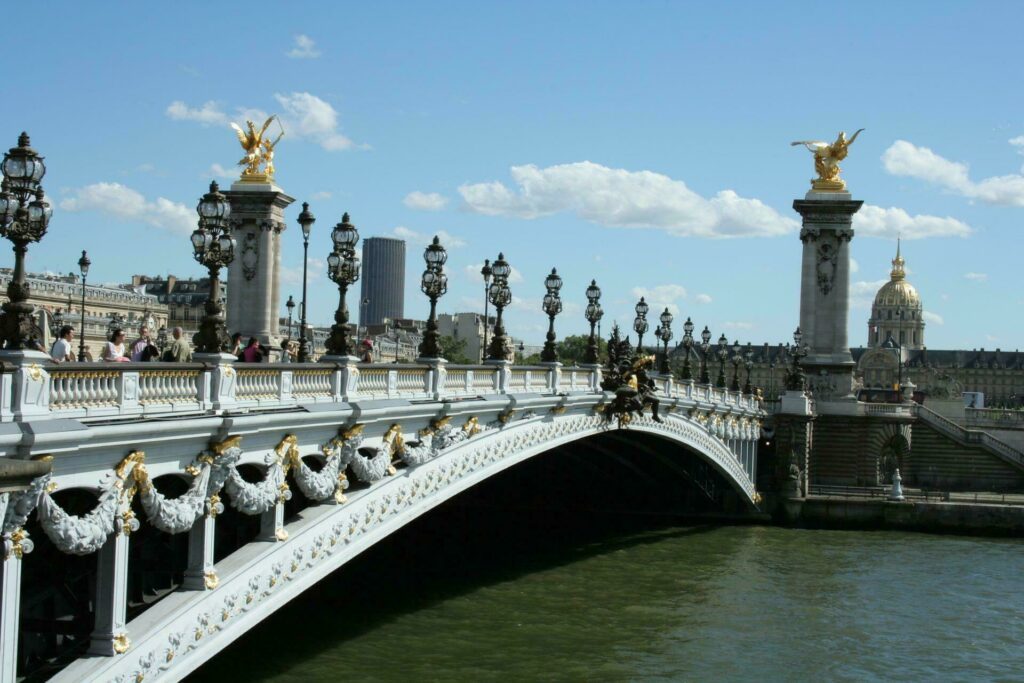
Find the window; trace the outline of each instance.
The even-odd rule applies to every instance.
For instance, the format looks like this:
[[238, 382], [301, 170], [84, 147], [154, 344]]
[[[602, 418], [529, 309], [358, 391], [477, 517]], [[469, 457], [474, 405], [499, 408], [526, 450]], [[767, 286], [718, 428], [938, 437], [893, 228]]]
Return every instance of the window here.
[[889, 310], [887, 312], [887, 318], [888, 320], [892, 320], [892, 312], [893, 311]]

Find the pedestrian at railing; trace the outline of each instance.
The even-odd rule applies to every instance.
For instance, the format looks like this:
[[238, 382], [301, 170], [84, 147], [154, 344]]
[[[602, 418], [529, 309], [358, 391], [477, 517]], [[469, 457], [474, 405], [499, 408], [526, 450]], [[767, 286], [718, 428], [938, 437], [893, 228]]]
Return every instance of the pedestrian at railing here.
[[183, 336], [183, 331], [181, 327], [174, 327], [172, 331], [172, 336], [173, 340], [164, 354], [163, 360], [170, 362], [190, 362], [192, 359], [192, 351], [188, 343]]
[[127, 362], [131, 359], [125, 354], [125, 334], [123, 330], [116, 328], [111, 333], [109, 340], [105, 343], [101, 355], [101, 360], [112, 362]]

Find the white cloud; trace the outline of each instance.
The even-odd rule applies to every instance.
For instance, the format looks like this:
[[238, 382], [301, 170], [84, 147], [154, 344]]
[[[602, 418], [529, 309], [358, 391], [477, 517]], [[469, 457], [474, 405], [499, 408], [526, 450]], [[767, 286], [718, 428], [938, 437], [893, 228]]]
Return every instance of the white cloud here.
[[683, 286], [672, 284], [666, 285], [659, 285], [652, 288], [634, 287], [631, 292], [634, 298], [643, 298], [650, 307], [648, 319], [656, 320], [666, 306], [673, 315], [679, 315], [678, 301], [686, 297], [686, 291]]
[[888, 209], [865, 204], [853, 218], [853, 228], [863, 236], [891, 238], [901, 237], [907, 240], [949, 236], [966, 237], [974, 231], [970, 226], [952, 217], [940, 217], [920, 214], [912, 216], [902, 209], [894, 207]]
[[197, 214], [182, 204], [160, 197], [151, 203], [139, 192], [118, 183], [101, 182], [72, 190], [71, 196], [60, 201], [60, 209], [71, 212], [94, 211], [124, 222], [135, 222], [165, 229], [178, 234], [189, 234], [195, 229], [197, 222]]
[[[282, 266], [280, 270], [281, 282], [286, 285], [301, 286], [302, 282], [303, 269], [302, 265], [292, 267], [286, 266]], [[315, 282], [326, 277], [327, 262], [319, 258], [311, 257], [308, 263], [308, 276], [309, 282]]]
[[316, 191], [309, 197], [314, 200], [324, 200], [332, 198], [332, 193], [329, 191]]
[[145, 173], [151, 173], [156, 171], [156, 166], [151, 163], [144, 163], [137, 166], [136, 169], [137, 171]]
[[851, 274], [859, 272], [859, 264], [856, 260], [851, 257], [849, 260], [849, 269]]
[[418, 191], [413, 191], [404, 198], [403, 203], [408, 207], [414, 209], [428, 211], [439, 211], [445, 208], [449, 199], [438, 193], [426, 193]]
[[[937, 185], [968, 198], [977, 199], [990, 204], [1024, 206], [1024, 175], [1013, 174], [989, 177], [976, 182], [970, 179], [967, 164], [948, 160], [925, 147], [920, 147], [903, 140], [897, 140], [883, 153], [882, 160], [886, 170], [893, 175], [914, 177]], [[1018, 137], [1009, 142], [1016, 147]]]
[[166, 115], [172, 119], [179, 120], [195, 121], [205, 126], [214, 125], [226, 125], [229, 121], [228, 116], [220, 110], [216, 102], [208, 101], [198, 108], [191, 108], [181, 101], [173, 101], [166, 110]]
[[327, 102], [307, 92], [294, 92], [287, 95], [275, 94], [275, 98], [284, 109], [284, 126], [287, 134], [312, 140], [328, 151], [348, 150], [356, 145], [352, 141], [338, 131], [338, 115], [336, 110]]
[[698, 293], [694, 298], [695, 303], [707, 305], [712, 303], [712, 298], [710, 295], [703, 293]]
[[206, 174], [203, 174], [203, 177], [211, 176], [217, 178], [232, 180], [237, 180], [240, 176], [240, 172], [233, 169], [228, 169], [218, 163], [212, 163]]
[[723, 327], [727, 329], [745, 330], [749, 330], [754, 328], [754, 324], [749, 322], [739, 321], [728, 321], [723, 323]]
[[457, 248], [466, 246], [466, 242], [459, 238], [454, 236], [447, 232], [442, 230], [437, 232], [432, 235], [425, 235], [412, 230], [403, 226], [398, 226], [393, 230], [393, 234], [397, 237], [417, 244], [421, 246], [425, 246], [431, 243], [434, 236], [437, 236], [442, 246], [446, 248]]
[[922, 311], [922, 317], [926, 322], [931, 323], [937, 325], [944, 325], [944, 319], [939, 315], [935, 313], [928, 311]]
[[1013, 138], [1008, 141], [1010, 145], [1016, 147], [1019, 154], [1024, 155], [1024, 135], [1020, 135]]
[[878, 290], [890, 279], [882, 279], [874, 281], [859, 281], [851, 282], [850, 287], [850, 297], [851, 307], [859, 309], [870, 309]]
[[726, 237], [783, 235], [798, 226], [795, 220], [782, 216], [759, 200], [741, 198], [731, 190], [722, 190], [709, 200], [690, 190], [684, 182], [655, 172], [614, 169], [586, 161], [540, 168], [534, 165], [512, 166], [510, 172], [517, 189], [510, 189], [498, 181], [463, 185], [458, 188], [468, 208], [478, 213], [531, 219], [563, 212], [572, 212], [586, 220], [606, 226], [636, 228], [658, 228], [676, 236]]
[[964, 274], [964, 278], [973, 281], [978, 282], [982, 282], [987, 281], [988, 277], [987, 273], [969, 272]]
[[299, 34], [294, 37], [294, 46], [286, 54], [288, 57], [298, 59], [309, 59], [319, 57], [321, 53], [316, 48], [315, 40], [304, 34]]

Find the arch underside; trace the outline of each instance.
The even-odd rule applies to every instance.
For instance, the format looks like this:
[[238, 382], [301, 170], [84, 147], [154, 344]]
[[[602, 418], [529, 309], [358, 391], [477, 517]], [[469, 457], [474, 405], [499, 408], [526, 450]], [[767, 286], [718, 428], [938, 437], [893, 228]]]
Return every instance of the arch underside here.
[[[133, 641], [131, 649], [120, 657], [84, 660], [73, 663], [53, 680], [106, 679], [120, 681], [177, 679], [192, 671], [270, 613], [372, 545], [446, 500], [518, 463], [556, 447], [615, 429], [602, 415], [586, 414], [549, 415], [520, 420], [496, 429], [489, 429], [421, 465], [399, 470], [397, 474], [360, 491], [354, 491], [345, 505], [322, 505], [308, 508], [287, 525], [287, 542], [249, 544], [217, 564], [220, 586], [211, 591], [179, 591], [172, 593], [127, 625]], [[674, 413], [659, 423], [646, 416], [634, 419], [620, 435], [633, 431], [655, 435], [697, 454], [721, 474], [751, 510], [756, 509], [754, 485], [731, 450], [699, 424]]]

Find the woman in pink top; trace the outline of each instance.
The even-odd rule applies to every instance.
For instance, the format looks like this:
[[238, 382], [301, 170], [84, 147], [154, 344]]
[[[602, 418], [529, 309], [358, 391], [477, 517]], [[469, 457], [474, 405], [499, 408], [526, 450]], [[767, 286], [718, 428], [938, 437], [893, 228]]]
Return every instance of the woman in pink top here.
[[248, 344], [242, 353], [242, 358], [243, 362], [258, 363], [262, 362], [263, 358], [263, 354], [260, 350], [260, 344], [258, 339], [254, 337], [251, 337]]

